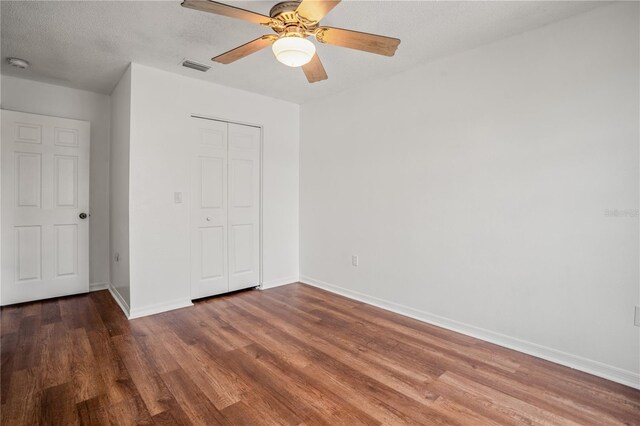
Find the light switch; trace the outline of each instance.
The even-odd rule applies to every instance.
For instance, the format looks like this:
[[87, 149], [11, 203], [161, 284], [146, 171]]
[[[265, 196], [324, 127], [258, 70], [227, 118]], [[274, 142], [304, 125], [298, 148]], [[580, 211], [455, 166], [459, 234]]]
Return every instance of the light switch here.
[[174, 203], [178, 204], [183, 202], [182, 196], [182, 192], [174, 192]]

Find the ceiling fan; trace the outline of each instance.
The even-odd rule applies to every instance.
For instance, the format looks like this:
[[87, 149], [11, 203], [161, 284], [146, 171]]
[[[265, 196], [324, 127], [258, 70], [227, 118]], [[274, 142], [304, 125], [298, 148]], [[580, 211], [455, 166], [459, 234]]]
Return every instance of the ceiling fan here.
[[392, 57], [400, 43], [399, 39], [378, 35], [319, 25], [319, 21], [338, 4], [341, 0], [309, 0], [281, 2], [272, 7], [268, 16], [210, 0], [184, 0], [181, 5], [184, 7], [248, 21], [271, 28], [276, 34], [265, 35], [211, 59], [222, 64], [229, 64], [271, 45], [277, 60], [286, 65], [293, 67], [301, 67], [310, 83], [326, 80], [328, 76], [316, 52], [315, 45], [306, 38], [312, 36], [319, 42]]

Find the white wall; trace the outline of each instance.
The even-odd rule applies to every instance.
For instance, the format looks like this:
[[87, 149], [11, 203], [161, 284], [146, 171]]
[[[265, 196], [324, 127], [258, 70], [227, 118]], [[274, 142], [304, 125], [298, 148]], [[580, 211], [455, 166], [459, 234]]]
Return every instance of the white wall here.
[[110, 170], [110, 251], [111, 257], [110, 266], [112, 291], [116, 292], [115, 297], [120, 303], [127, 314], [129, 314], [130, 298], [129, 251], [129, 181], [130, 130], [131, 102], [131, 71], [129, 67], [111, 94], [111, 129]]
[[1, 108], [10, 110], [89, 121], [91, 125], [90, 195], [90, 281], [93, 286], [109, 283], [109, 154], [110, 132], [110, 98], [106, 95], [2, 75], [0, 81], [1, 87]]
[[[301, 107], [300, 213], [301, 219], [301, 280], [308, 282], [629, 384], [639, 386], [640, 329], [633, 325], [634, 305], [640, 304], [639, 283], [638, 210], [639, 188], [639, 44], [638, 3], [626, 3], [606, 7], [449, 58]], [[606, 209], [627, 210], [632, 217], [608, 217]], [[351, 267], [351, 254], [359, 255], [360, 267]]]
[[[132, 63], [132, 80], [130, 176], [130, 219], [131, 317], [189, 304], [189, 191], [190, 161], [185, 138], [187, 121], [192, 113], [263, 126], [263, 280], [266, 286], [298, 281], [298, 179], [299, 107], [294, 104], [173, 74]], [[173, 194], [178, 191], [184, 194], [182, 204], [174, 204]]]

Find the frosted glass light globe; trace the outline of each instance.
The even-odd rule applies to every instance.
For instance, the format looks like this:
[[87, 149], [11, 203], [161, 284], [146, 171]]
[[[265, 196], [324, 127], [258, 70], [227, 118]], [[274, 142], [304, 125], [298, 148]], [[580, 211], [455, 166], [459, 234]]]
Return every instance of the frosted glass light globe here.
[[299, 67], [306, 64], [311, 61], [316, 51], [315, 45], [310, 41], [305, 38], [289, 36], [291, 37], [282, 37], [275, 41], [272, 46], [272, 49], [278, 61], [290, 67]]

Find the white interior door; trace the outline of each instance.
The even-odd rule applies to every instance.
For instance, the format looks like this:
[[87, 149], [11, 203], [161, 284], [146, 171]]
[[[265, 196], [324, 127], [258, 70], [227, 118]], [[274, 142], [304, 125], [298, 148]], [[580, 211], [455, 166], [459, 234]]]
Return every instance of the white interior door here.
[[89, 236], [88, 217], [81, 219], [81, 213], [88, 215], [89, 199], [89, 176], [90, 126], [89, 122], [1, 110], [2, 128], [1, 158], [2, 196], [1, 208], [2, 256], [2, 274], [1, 301], [3, 305], [85, 292], [89, 291]]
[[229, 123], [228, 150], [229, 188], [229, 289], [232, 291], [259, 285], [260, 227], [260, 146], [261, 130], [255, 127]]
[[194, 150], [192, 154], [191, 211], [191, 293], [193, 299], [228, 292], [228, 273], [227, 180], [227, 145], [228, 127], [227, 123], [211, 120], [192, 118], [190, 127]]

